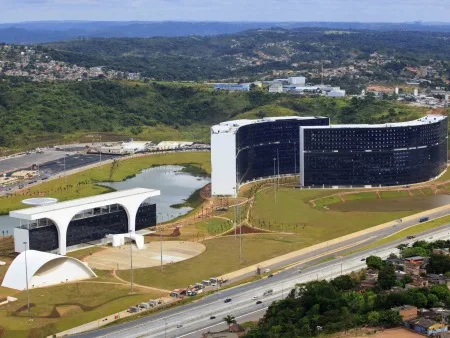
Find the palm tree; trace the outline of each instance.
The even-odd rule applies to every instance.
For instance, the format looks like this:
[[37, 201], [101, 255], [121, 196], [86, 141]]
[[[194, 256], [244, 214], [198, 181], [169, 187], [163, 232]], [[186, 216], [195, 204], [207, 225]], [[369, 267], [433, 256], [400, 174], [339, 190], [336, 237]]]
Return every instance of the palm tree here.
[[231, 330], [231, 326], [232, 324], [236, 324], [236, 322], [235, 317], [231, 315], [228, 315], [222, 319], [227, 323], [229, 331]]

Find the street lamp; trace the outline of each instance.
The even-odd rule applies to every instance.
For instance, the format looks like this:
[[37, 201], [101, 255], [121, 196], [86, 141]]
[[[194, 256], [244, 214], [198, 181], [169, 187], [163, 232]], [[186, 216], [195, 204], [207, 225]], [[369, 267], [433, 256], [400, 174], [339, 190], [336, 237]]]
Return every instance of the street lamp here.
[[275, 203], [277, 202], [276, 189], [276, 173], [275, 169], [276, 159], [275, 157], [273, 158], [274, 164], [274, 176], [273, 174], [274, 178], [274, 187], [275, 199]]
[[25, 254], [24, 252], [25, 258], [25, 273], [26, 281], [27, 299], [27, 304], [28, 312], [31, 312], [30, 305], [29, 288], [28, 281], [27, 256], [27, 242], [23, 242], [23, 243], [25, 246]]
[[163, 270], [163, 254], [162, 239], [163, 227], [161, 227], [160, 230], [160, 259], [161, 269], [161, 273]]
[[133, 262], [132, 245], [132, 230], [129, 230], [130, 236], [130, 267], [131, 283], [130, 285], [131, 289], [131, 293], [133, 293]]

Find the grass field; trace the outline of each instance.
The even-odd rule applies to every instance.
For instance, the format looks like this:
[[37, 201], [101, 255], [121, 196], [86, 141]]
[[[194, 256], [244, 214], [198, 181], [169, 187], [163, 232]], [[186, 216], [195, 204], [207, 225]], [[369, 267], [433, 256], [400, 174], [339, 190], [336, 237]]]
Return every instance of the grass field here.
[[[171, 289], [181, 287], [186, 287], [192, 283], [201, 281], [203, 279], [221, 275], [292, 251], [304, 247], [311, 245], [311, 239], [297, 235], [267, 234], [258, 234], [256, 235], [244, 235], [242, 240], [243, 244], [243, 251], [244, 263], [239, 263], [239, 239], [235, 240], [233, 236], [228, 236], [211, 239], [203, 242], [206, 246], [206, 250], [203, 254], [182, 262], [166, 265], [162, 273], [159, 267], [140, 269], [134, 270], [134, 281], [139, 284]], [[126, 271], [118, 271], [118, 275], [125, 280], [129, 280], [129, 273]]]
[[260, 227], [260, 222], [265, 222], [261, 227], [272, 231], [277, 230], [290, 231], [311, 237], [320, 241], [341, 236], [389, 221], [394, 219], [401, 218], [419, 211], [379, 212], [358, 212], [357, 210], [350, 212], [341, 212], [322, 209], [312, 206], [308, 201], [330, 194], [330, 190], [301, 190], [289, 188], [281, 188], [277, 194], [277, 203], [274, 203], [274, 193], [272, 189], [269, 189], [257, 194], [256, 201], [251, 213], [251, 223]]
[[62, 331], [103, 317], [123, 310], [129, 306], [154, 298], [159, 298], [161, 294], [140, 289], [133, 295], [129, 295], [129, 287], [125, 285], [107, 284], [82, 282], [78, 283], [30, 290], [30, 302], [37, 305], [32, 307], [30, 316], [26, 311], [19, 311], [26, 306], [26, 291], [15, 295], [19, 301], [0, 307], [0, 325], [5, 331], [1, 337], [15, 338], [20, 337], [45, 337], [50, 334]]
[[144, 169], [154, 166], [164, 165], [187, 164], [191, 164], [200, 167], [208, 173], [211, 173], [210, 152], [190, 152], [188, 153], [179, 153], [157, 154], [118, 161], [116, 165], [108, 164], [95, 168], [86, 170], [66, 177], [44, 182], [23, 192], [8, 196], [0, 197], [0, 214], [7, 214], [10, 210], [20, 209], [25, 206], [20, 202], [26, 198], [39, 195], [44, 196], [49, 196], [57, 198], [61, 201], [90, 196], [108, 192], [112, 189], [96, 184], [100, 182], [111, 181], [121, 181], [138, 173]]

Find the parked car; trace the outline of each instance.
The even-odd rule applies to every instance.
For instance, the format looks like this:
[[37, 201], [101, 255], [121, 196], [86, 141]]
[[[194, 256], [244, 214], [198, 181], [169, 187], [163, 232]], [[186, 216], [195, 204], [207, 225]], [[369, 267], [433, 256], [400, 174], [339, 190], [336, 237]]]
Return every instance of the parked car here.
[[255, 296], [254, 295], [253, 300], [257, 300], [258, 298], [258, 296]]
[[261, 302], [260, 300], [255, 303], [257, 304], [262, 304], [262, 300]]
[[175, 327], [180, 328], [184, 327], [183, 326], [182, 324], [179, 324]]
[[266, 273], [270, 272], [270, 269], [268, 268], [267, 267], [264, 271], [264, 273]]
[[269, 278], [273, 277], [273, 274], [269, 274], [271, 275], [268, 275], [268, 279]]
[[216, 319], [216, 316], [210, 316], [210, 318], [211, 320]]
[[232, 301], [232, 299], [230, 298], [228, 298], [224, 300], [224, 303], [228, 303]]
[[366, 261], [366, 258], [362, 258], [361, 261]]

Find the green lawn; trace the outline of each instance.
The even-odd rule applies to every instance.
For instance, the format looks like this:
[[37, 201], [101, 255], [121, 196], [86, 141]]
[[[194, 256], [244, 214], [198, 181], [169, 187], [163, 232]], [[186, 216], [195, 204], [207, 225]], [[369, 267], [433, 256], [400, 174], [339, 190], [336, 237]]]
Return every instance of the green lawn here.
[[[264, 234], [258, 234], [256, 235], [244, 235], [242, 240], [243, 244], [243, 252], [244, 262], [239, 264], [239, 239], [235, 240], [233, 236], [228, 236], [211, 239], [203, 242], [206, 246], [206, 250], [203, 254], [187, 260], [165, 266], [162, 273], [158, 267], [139, 269], [134, 270], [134, 281], [139, 284], [169, 289], [185, 287], [193, 283], [198, 282], [204, 279], [225, 274], [239, 269], [313, 244], [310, 238], [304, 236], [296, 235]], [[118, 271], [118, 275], [125, 280], [129, 280], [129, 272], [125, 271]]]
[[[26, 305], [26, 291], [15, 295], [19, 301], [0, 307], [0, 325], [5, 331], [1, 337], [44, 337], [50, 334], [66, 330], [123, 310], [142, 301], [160, 297], [162, 294], [140, 290], [136, 293], [129, 296], [129, 287], [124, 285], [88, 283], [81, 282], [76, 284], [71, 284], [30, 290], [30, 303], [37, 305], [32, 307], [30, 316], [27, 311], [15, 312]], [[64, 312], [61, 318], [55, 316], [56, 312], [55, 305], [59, 305]]]
[[138, 173], [144, 169], [160, 165], [188, 164], [192, 164], [202, 168], [208, 173], [211, 173], [210, 152], [190, 152], [186, 153], [157, 154], [120, 161], [114, 168], [112, 164], [107, 164], [96, 168], [87, 170], [67, 177], [44, 182], [23, 192], [8, 196], [0, 197], [0, 214], [6, 214], [12, 210], [24, 208], [24, 206], [21, 202], [23, 199], [36, 196], [40, 193], [44, 196], [49, 196], [57, 198], [61, 201], [90, 196], [112, 191], [109, 188], [97, 185], [98, 182], [111, 181], [121, 181]]
[[419, 211], [419, 210], [392, 212], [358, 212], [358, 210], [350, 212], [341, 212], [312, 207], [308, 200], [319, 198], [330, 194], [330, 190], [301, 190], [289, 188], [281, 188], [277, 194], [277, 203], [274, 203], [273, 190], [269, 189], [258, 194], [251, 215], [252, 216], [251, 223], [260, 226], [261, 222], [265, 222], [262, 228], [270, 230], [290, 229], [291, 231], [306, 235], [320, 241], [341, 236], [373, 226], [396, 219], [401, 218]]

